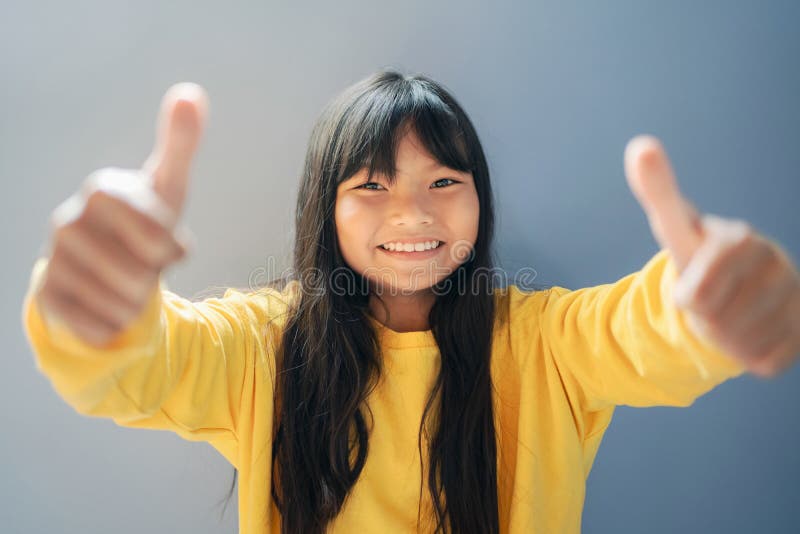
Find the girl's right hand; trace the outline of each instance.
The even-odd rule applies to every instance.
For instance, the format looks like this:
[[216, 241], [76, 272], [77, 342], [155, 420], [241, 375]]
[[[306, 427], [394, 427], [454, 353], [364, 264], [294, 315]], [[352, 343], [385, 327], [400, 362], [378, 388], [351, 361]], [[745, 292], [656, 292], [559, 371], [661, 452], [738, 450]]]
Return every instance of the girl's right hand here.
[[206, 92], [197, 84], [181, 83], [171, 87], [163, 97], [158, 122], [155, 148], [140, 171], [110, 167], [97, 170], [88, 176], [79, 190], [55, 209], [50, 218], [49, 260], [34, 297], [47, 322], [62, 322], [87, 343], [103, 346], [137, 318], [158, 286], [161, 271], [173, 263], [183, 259], [192, 248], [192, 233], [179, 222], [186, 194], [192, 159], [199, 143], [208, 108]]

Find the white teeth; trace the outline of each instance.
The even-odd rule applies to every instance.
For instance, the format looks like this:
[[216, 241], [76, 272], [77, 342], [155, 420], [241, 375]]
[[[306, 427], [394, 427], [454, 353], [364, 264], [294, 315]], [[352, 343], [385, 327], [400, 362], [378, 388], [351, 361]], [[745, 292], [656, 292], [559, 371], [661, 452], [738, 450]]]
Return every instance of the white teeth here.
[[408, 252], [429, 250], [438, 247], [440, 242], [435, 240], [426, 242], [412, 244], [410, 243], [403, 243], [399, 242], [382, 244], [381, 247], [387, 250], [394, 251], [403, 251]]

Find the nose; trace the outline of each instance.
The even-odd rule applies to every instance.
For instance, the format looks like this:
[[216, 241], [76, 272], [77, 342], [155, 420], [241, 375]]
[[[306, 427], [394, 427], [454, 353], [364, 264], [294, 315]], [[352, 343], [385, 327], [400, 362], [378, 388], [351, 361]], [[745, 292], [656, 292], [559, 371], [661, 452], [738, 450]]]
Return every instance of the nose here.
[[432, 207], [422, 194], [409, 193], [404, 195], [397, 195], [390, 207], [390, 222], [394, 225], [400, 225], [412, 227], [416, 225], [430, 225], [433, 220], [433, 212]]

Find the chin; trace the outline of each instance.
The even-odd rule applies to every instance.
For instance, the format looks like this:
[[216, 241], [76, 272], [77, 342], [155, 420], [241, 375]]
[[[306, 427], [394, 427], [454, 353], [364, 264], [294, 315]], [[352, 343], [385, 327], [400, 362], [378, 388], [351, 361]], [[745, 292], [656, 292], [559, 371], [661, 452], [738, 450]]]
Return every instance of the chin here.
[[417, 294], [430, 293], [433, 284], [425, 280], [411, 280], [413, 279], [385, 281], [372, 279], [370, 282], [373, 292], [378, 295], [395, 296], [411, 296]]

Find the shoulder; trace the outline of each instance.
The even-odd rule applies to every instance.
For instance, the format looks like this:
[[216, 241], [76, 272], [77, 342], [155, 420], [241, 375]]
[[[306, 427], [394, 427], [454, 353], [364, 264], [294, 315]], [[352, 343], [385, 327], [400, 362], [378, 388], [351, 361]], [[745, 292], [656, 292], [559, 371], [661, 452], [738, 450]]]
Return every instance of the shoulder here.
[[226, 287], [221, 297], [209, 297], [191, 304], [197, 312], [214, 316], [223, 316], [231, 321], [239, 321], [261, 330], [276, 330], [275, 334], [283, 329], [298, 300], [300, 293], [300, 285], [298, 281], [292, 280], [280, 286], [248, 287]]
[[545, 312], [548, 307], [561, 297], [573, 290], [559, 286], [553, 286], [534, 289], [512, 285], [495, 290], [496, 311], [499, 322], [508, 321], [513, 324], [534, 320]]
[[284, 312], [296, 304], [298, 298], [300, 293], [300, 283], [296, 280], [290, 280], [282, 286], [267, 286], [256, 288], [244, 288], [230, 287], [225, 290], [222, 300], [224, 300], [248, 306], [256, 310], [271, 312]]
[[542, 339], [542, 323], [546, 322], [546, 315], [553, 305], [554, 301], [571, 290], [559, 286], [532, 288], [510, 285], [500, 289], [495, 289], [495, 334], [500, 347], [507, 346], [517, 359], [524, 360], [526, 356], [540, 346]]

